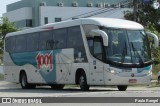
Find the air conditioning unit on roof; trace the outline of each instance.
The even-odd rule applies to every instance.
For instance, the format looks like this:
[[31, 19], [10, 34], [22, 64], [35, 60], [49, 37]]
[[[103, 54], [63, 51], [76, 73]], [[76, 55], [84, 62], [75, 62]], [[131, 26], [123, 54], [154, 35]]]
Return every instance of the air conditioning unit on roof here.
[[102, 3], [98, 3], [97, 6], [97, 7], [102, 8], [103, 6], [103, 4]]
[[46, 6], [46, 2], [42, 2], [41, 1], [40, 6]]
[[59, 7], [63, 7], [63, 3], [61, 2], [59, 2], [58, 5]]
[[110, 4], [109, 3], [105, 3], [104, 6], [106, 8], [110, 7]]
[[118, 4], [114, 4], [113, 7], [116, 8], [120, 8], [121, 6], [121, 4], [119, 2]]
[[93, 7], [93, 3], [88, 3], [87, 6], [89, 7]]
[[74, 7], [78, 7], [78, 3], [77, 2], [73, 2], [72, 5]]

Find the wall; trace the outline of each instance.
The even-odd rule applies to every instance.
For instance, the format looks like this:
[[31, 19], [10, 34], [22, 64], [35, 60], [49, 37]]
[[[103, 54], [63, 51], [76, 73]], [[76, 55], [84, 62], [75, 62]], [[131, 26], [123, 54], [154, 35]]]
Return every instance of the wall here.
[[128, 8], [114, 8], [116, 9], [110, 8], [98, 8], [94, 7], [90, 8], [84, 7], [62, 7], [46, 6], [41, 6], [40, 8], [39, 6], [39, 10], [40, 18], [39, 16], [40, 23], [39, 21], [40, 25], [44, 25], [44, 18], [47, 17], [48, 17], [48, 22], [50, 23], [55, 22], [55, 18], [62, 18], [63, 22], [64, 21], [68, 19], [72, 19], [73, 17], [78, 18], [89, 17], [87, 16], [96, 17], [100, 17], [117, 18], [123, 18], [124, 14], [123, 12], [127, 10], [132, 10]]
[[8, 17], [11, 22], [14, 22], [27, 19], [32, 19], [32, 8], [30, 7], [23, 7], [25, 8], [21, 8], [13, 11], [8, 12], [4, 14], [3, 13], [3, 17]]

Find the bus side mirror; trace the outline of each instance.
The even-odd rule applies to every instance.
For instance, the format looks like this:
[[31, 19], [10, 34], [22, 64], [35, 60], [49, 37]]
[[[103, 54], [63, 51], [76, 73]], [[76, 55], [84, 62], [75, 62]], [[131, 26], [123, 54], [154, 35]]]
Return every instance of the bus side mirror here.
[[146, 34], [152, 37], [153, 37], [155, 46], [155, 48], [159, 47], [159, 41], [158, 36], [153, 33], [149, 32], [146, 32]]
[[98, 29], [95, 29], [91, 31], [91, 35], [94, 37], [95, 36], [101, 36], [103, 39], [103, 44], [104, 46], [108, 46], [108, 34], [107, 36], [106, 32], [103, 31]]

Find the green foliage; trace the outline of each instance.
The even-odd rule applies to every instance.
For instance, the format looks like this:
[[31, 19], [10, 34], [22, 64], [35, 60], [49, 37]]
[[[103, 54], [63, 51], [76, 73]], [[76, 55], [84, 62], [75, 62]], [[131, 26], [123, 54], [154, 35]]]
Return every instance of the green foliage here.
[[0, 81], [4, 80], [4, 75], [0, 73]]
[[156, 75], [157, 78], [157, 75], [160, 70], [160, 64], [156, 64], [158, 65], [153, 65], [153, 74]]
[[7, 33], [13, 32], [17, 31], [17, 30], [14, 25], [14, 23], [12, 23], [7, 19], [9, 18], [5, 18], [1, 17], [0, 20], [0, 54], [3, 54], [4, 40], [5, 37]]
[[134, 20], [134, 16], [132, 12], [130, 11], [124, 11], [124, 18], [128, 20]]

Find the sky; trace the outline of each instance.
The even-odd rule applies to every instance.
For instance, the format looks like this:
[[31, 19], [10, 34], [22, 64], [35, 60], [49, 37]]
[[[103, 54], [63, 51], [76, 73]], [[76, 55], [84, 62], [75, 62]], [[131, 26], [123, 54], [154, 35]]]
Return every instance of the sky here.
[[6, 5], [19, 1], [21, 0], [0, 0], [0, 17], [2, 17], [2, 14], [6, 12]]

